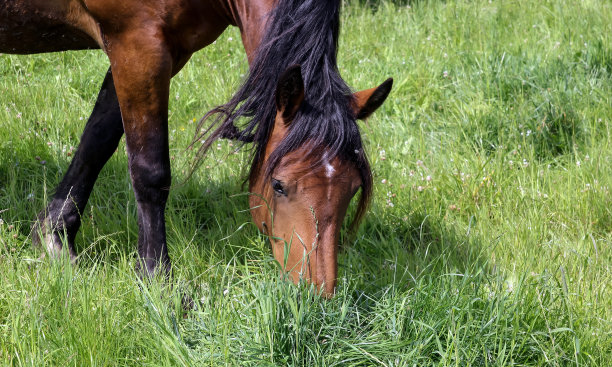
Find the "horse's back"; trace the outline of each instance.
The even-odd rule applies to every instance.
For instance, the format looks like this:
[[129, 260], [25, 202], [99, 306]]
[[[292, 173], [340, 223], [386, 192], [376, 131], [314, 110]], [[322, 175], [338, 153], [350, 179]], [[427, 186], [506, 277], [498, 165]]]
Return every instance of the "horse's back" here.
[[101, 41], [99, 27], [83, 6], [83, 2], [76, 0], [0, 0], [0, 52], [6, 53], [23, 54], [60, 51], [99, 48]]

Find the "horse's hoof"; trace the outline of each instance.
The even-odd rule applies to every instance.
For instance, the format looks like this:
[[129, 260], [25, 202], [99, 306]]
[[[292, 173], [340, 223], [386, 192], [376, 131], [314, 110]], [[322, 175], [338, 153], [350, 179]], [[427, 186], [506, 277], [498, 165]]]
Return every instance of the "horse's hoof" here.
[[[54, 228], [49, 217], [41, 213], [32, 227], [31, 231], [32, 243], [35, 248], [44, 248], [45, 253], [49, 255], [51, 259], [58, 259], [65, 254], [64, 247], [67, 247], [69, 257], [72, 264], [76, 264], [77, 260], [77, 257], [73, 249], [73, 246], [64, 235], [64, 242], [61, 235], [66, 231], [59, 230]], [[40, 257], [44, 258], [45, 254]]]

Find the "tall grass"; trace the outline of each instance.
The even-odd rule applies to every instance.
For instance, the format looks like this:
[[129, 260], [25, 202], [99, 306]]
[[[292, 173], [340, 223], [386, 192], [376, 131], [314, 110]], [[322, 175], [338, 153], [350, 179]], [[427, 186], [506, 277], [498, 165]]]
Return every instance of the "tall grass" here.
[[[408, 366], [435, 365], [610, 365], [612, 358], [612, 197], [612, 136], [612, 5], [597, 1], [382, 1], [348, 1], [345, 5], [338, 67], [355, 90], [372, 87], [392, 75], [396, 86], [385, 105], [361, 128], [376, 179], [374, 202], [356, 238], [341, 253], [338, 293], [332, 300], [321, 300], [307, 284], [295, 286], [280, 277], [267, 243], [250, 222], [244, 179], [246, 152], [234, 153], [230, 142], [219, 142], [195, 176], [186, 181], [192, 154], [187, 150], [197, 119], [211, 107], [227, 100], [248, 69], [236, 29], [229, 29], [215, 44], [196, 54], [171, 85], [170, 135], [174, 182], [167, 210], [168, 242], [176, 276], [172, 286], [160, 280], [141, 282], [133, 271], [137, 232], [135, 204], [128, 176], [124, 143], [101, 173], [77, 239], [80, 263], [71, 267], [67, 261], [48, 262], [32, 249], [29, 228], [36, 213], [44, 206], [67, 167], [109, 62], [100, 51], [0, 57], [0, 365], [179, 365]], [[180, 298], [186, 292], [196, 301], [196, 310], [183, 313]]]

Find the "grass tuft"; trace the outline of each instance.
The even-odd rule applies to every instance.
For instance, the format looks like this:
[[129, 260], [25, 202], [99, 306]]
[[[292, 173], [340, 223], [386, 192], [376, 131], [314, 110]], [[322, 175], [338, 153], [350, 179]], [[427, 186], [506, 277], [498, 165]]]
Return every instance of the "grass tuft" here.
[[[392, 76], [396, 81], [388, 100], [361, 129], [375, 179], [374, 200], [362, 226], [341, 254], [337, 295], [331, 300], [321, 299], [307, 283], [295, 286], [280, 276], [268, 245], [250, 221], [244, 177], [247, 152], [235, 152], [233, 143], [220, 141], [190, 180], [186, 180], [193, 157], [188, 149], [198, 119], [213, 106], [227, 101], [248, 69], [237, 29], [229, 29], [215, 44], [196, 54], [171, 84], [169, 121], [173, 182], [166, 214], [169, 249], [175, 269], [172, 284], [158, 279], [142, 282], [134, 272], [137, 233], [136, 212], [123, 141], [101, 174], [84, 214], [76, 246], [81, 258], [77, 266], [40, 259], [41, 252], [31, 248], [30, 227], [69, 165], [109, 62], [100, 51], [0, 57], [0, 365], [251, 366], [444, 366], [449, 365], [522, 366], [606, 366], [612, 363], [612, 194], [612, 107], [611, 4], [597, 1], [362, 1], [345, 1], [338, 68], [355, 91], [372, 87]], [[184, 314], [181, 305], [184, 294], [194, 299], [195, 309]]]

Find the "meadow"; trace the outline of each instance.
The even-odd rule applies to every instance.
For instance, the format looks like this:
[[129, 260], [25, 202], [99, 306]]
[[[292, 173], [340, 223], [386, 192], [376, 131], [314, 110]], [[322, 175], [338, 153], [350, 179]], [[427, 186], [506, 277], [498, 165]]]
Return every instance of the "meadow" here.
[[[394, 88], [385, 104], [360, 128], [376, 180], [372, 205], [355, 237], [345, 236], [336, 297], [322, 300], [307, 284], [296, 286], [280, 277], [268, 243], [251, 222], [244, 179], [248, 146], [236, 152], [236, 143], [219, 141], [198, 170], [188, 179], [194, 153], [188, 149], [198, 119], [212, 107], [228, 100], [248, 69], [237, 29], [228, 29], [213, 45], [197, 53], [171, 84], [169, 115], [173, 184], [166, 213], [169, 248], [174, 267], [173, 287], [160, 279], [142, 282], [134, 271], [137, 232], [135, 202], [128, 174], [124, 141], [102, 172], [87, 207], [77, 241], [79, 264], [40, 259], [41, 251], [31, 247], [30, 227], [68, 166], [109, 62], [100, 50], [26, 56], [0, 55], [0, 366], [518, 366], [612, 366], [612, 34], [612, 3], [598, 0], [416, 1], [350, 1], [344, 3], [338, 69], [354, 90], [370, 88], [393, 76]], [[184, 314], [180, 302], [184, 292], [194, 298], [197, 308]]]

